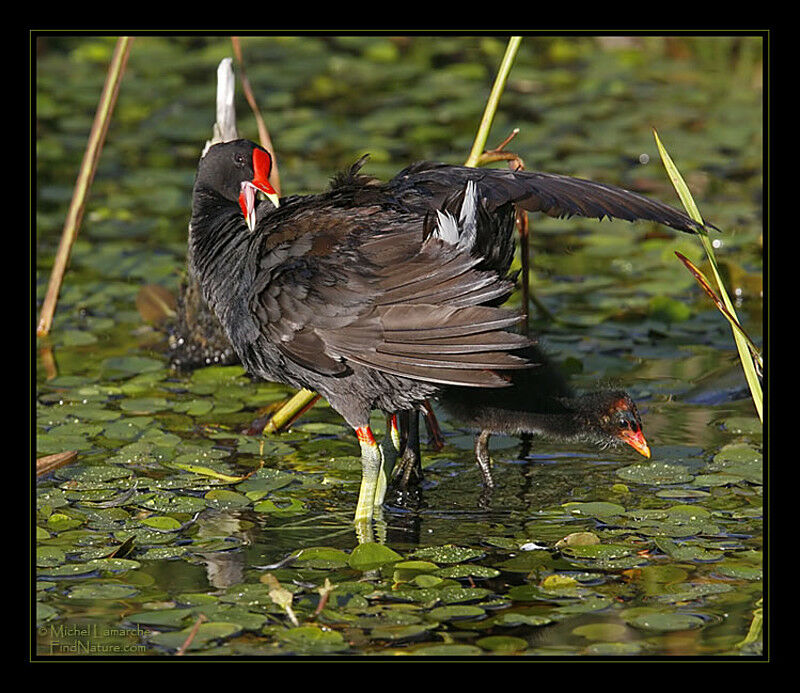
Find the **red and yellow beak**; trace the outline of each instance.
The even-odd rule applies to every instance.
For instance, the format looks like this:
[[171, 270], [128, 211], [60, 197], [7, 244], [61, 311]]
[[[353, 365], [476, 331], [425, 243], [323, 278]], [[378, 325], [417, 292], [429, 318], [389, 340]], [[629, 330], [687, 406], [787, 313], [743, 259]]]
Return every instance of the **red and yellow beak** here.
[[267, 152], [261, 149], [253, 149], [253, 163], [254, 175], [252, 181], [242, 181], [239, 199], [239, 204], [249, 229], [253, 231], [255, 227], [255, 211], [256, 191], [262, 191], [277, 209], [279, 205], [279, 196], [269, 181], [269, 177], [272, 166], [272, 158]]
[[641, 430], [634, 431], [626, 430], [620, 434], [621, 440], [635, 449], [639, 453], [649, 459], [651, 455], [650, 449], [645, 439]]

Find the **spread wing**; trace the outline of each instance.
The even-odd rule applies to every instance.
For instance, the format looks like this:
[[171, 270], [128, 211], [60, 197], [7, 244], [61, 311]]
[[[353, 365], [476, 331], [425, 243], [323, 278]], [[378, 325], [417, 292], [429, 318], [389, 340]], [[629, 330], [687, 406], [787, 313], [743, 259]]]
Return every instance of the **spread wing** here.
[[554, 217], [582, 216], [602, 219], [606, 217], [632, 221], [640, 219], [654, 221], [685, 232], [696, 233], [703, 229], [703, 225], [696, 222], [683, 212], [663, 203], [619, 187], [568, 176], [532, 171], [522, 171], [454, 166], [429, 162], [420, 162], [401, 171], [389, 184], [395, 195], [409, 203], [425, 206], [437, 206], [454, 191], [463, 189], [467, 181], [474, 181], [481, 196], [490, 212], [508, 202], [528, 211], [539, 211]]

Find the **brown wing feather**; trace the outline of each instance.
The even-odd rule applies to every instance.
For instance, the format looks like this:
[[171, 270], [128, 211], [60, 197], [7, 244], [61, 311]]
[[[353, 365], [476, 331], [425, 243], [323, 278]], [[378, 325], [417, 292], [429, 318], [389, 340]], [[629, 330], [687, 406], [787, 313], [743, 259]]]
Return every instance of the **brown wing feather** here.
[[287, 358], [325, 375], [342, 372], [349, 362], [401, 376], [433, 382], [497, 388], [507, 382], [492, 371], [526, 367], [526, 360], [509, 353], [531, 343], [527, 338], [507, 331], [520, 317], [508, 311], [478, 304], [509, 291], [511, 284], [493, 273], [474, 270], [478, 259], [434, 237], [423, 243], [420, 235], [403, 231], [366, 237], [362, 244], [353, 243], [353, 234], [339, 239], [332, 253], [312, 258], [300, 251], [284, 253], [287, 257], [264, 284], [256, 308], [270, 319], [261, 327]]

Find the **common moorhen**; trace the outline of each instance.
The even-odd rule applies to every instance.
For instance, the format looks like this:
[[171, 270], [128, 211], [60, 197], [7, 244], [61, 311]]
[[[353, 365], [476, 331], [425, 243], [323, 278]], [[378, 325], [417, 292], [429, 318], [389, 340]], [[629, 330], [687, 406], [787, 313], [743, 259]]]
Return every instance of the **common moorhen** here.
[[607, 448], [627, 444], [646, 457], [650, 458], [650, 449], [644, 437], [638, 409], [628, 393], [622, 390], [603, 390], [576, 395], [560, 371], [537, 345], [533, 345], [521, 351], [521, 355], [537, 366], [523, 371], [509, 372], [510, 386], [505, 389], [476, 393], [465, 388], [447, 387], [440, 392], [439, 401], [451, 416], [478, 432], [475, 439], [475, 453], [486, 487], [493, 487], [488, 444], [491, 434], [521, 435], [532, 434], [548, 440], [592, 445]]
[[[508, 385], [506, 371], [528, 366], [527, 361], [512, 352], [531, 344], [526, 337], [508, 331], [519, 317], [493, 305], [509, 293], [513, 285], [497, 273], [492, 242], [482, 235], [483, 220], [494, 215], [509, 215], [513, 205], [558, 216], [573, 215], [653, 220], [686, 232], [697, 232], [702, 226], [671, 207], [616, 187], [553, 174], [480, 169], [427, 163], [411, 165], [386, 184], [358, 174], [359, 164], [337, 179], [329, 191], [317, 195], [284, 197], [279, 201], [268, 181], [271, 165], [270, 153], [248, 140], [237, 140], [212, 146], [200, 161], [194, 186], [190, 232], [190, 261], [207, 301], [217, 315], [244, 366], [255, 376], [317, 391], [355, 429], [362, 450], [362, 480], [355, 520], [367, 520], [383, 499], [382, 453], [369, 427], [369, 411], [378, 408], [388, 413], [414, 408], [448, 384], [485, 389]], [[457, 195], [462, 199], [458, 219], [443, 209]], [[256, 191], [264, 192], [269, 201], [256, 206]]]

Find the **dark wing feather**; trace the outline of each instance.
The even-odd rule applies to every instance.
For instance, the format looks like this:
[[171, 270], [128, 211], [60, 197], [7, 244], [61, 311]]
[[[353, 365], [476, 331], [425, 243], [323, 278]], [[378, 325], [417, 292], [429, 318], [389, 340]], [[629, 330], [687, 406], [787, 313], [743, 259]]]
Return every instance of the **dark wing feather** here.
[[399, 199], [412, 206], [419, 207], [422, 214], [432, 207], [437, 208], [444, 204], [448, 196], [463, 188], [469, 179], [477, 183], [479, 195], [484, 201], [490, 212], [509, 202], [529, 211], [540, 211], [555, 217], [578, 216], [602, 218], [617, 218], [633, 221], [638, 219], [654, 221], [685, 232], [696, 233], [703, 229], [703, 225], [696, 222], [684, 213], [668, 205], [619, 187], [573, 177], [532, 171], [520, 171], [452, 166], [427, 162], [421, 162], [405, 169], [389, 183], [389, 187]]

